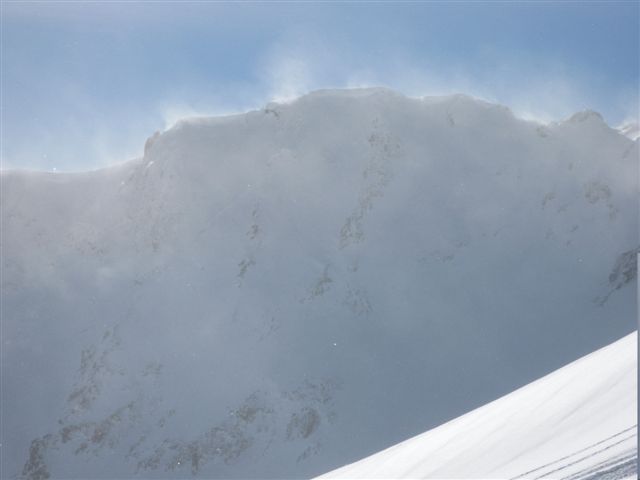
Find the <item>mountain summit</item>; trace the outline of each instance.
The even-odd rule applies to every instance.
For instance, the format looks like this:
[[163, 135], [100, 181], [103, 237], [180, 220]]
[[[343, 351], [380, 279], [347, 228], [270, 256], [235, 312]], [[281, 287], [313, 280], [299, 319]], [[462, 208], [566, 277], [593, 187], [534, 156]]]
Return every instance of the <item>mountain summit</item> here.
[[636, 254], [638, 250], [638, 143], [584, 114], [562, 123], [543, 125], [518, 119], [507, 108], [463, 96], [411, 98], [383, 89], [315, 92], [293, 102], [233, 116], [185, 120], [148, 141], [143, 158], [99, 171], [70, 174], [6, 171], [1, 173], [2, 257], [2, 476], [32, 479], [98, 477], [297, 478], [324, 473], [433, 427], [484, 404], [635, 330]]

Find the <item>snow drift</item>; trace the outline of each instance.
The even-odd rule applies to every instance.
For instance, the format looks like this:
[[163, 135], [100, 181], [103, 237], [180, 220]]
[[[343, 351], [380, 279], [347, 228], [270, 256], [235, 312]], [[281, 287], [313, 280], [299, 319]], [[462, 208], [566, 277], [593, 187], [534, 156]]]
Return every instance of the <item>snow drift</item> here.
[[264, 110], [226, 117], [187, 120], [148, 140], [143, 158], [103, 170], [73, 174], [4, 171], [1, 176], [2, 256], [2, 476], [31, 478], [158, 477], [297, 477], [317, 475], [363, 457], [474, 409], [635, 330], [638, 235], [638, 144], [606, 125], [597, 112], [582, 112], [558, 124], [543, 125], [516, 119], [508, 109], [464, 96], [412, 99], [381, 89], [315, 92], [288, 104], [270, 104]]
[[481, 478], [528, 479], [557, 478], [577, 480], [637, 478], [637, 332], [624, 338], [508, 395], [430, 431], [353, 464], [329, 473], [321, 478], [415, 478]]

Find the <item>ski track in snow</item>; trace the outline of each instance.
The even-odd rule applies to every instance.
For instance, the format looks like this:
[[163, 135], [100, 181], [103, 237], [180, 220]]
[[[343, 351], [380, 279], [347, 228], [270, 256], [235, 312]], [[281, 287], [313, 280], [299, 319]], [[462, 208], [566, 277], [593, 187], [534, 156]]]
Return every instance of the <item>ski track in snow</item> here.
[[637, 452], [634, 447], [623, 454], [585, 469], [568, 477], [564, 477], [560, 480], [591, 480], [595, 479], [602, 480], [614, 480], [630, 478], [630, 477], [637, 478]]
[[[626, 433], [637, 429], [637, 424], [613, 435], [605, 439], [551, 462], [537, 468], [511, 478], [510, 480], [516, 480], [524, 478], [529, 478], [531, 474], [536, 473], [535, 480], [546, 478], [551, 474], [565, 469], [569, 467], [580, 463], [600, 453], [610, 449], [618, 445], [637, 438], [636, 432], [621, 439], [618, 438]], [[557, 464], [562, 464], [557, 468], [553, 469], [542, 474], [539, 474], [540, 471]], [[577, 476], [564, 477], [571, 480], [580, 480], [584, 477]], [[577, 460], [575, 457], [588, 451], [588, 453]], [[592, 450], [597, 447], [601, 447], [595, 451]], [[569, 463], [563, 463], [561, 462], [569, 461]]]

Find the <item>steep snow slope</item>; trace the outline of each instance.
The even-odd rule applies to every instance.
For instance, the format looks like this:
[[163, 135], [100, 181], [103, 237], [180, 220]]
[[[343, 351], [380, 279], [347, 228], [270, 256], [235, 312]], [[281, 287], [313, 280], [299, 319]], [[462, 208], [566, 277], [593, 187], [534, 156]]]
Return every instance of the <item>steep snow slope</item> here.
[[506, 108], [462, 96], [410, 99], [382, 89], [316, 92], [294, 102], [236, 116], [185, 121], [148, 141], [143, 158], [104, 170], [71, 175], [10, 171], [1, 174], [2, 256], [2, 476], [84, 478], [107, 477], [296, 477], [317, 475], [377, 451], [495, 399], [634, 330], [638, 208], [638, 144], [609, 128], [595, 112], [582, 112], [559, 124], [541, 125], [516, 119]]
[[521, 479], [556, 478], [577, 480], [591, 478], [610, 479], [637, 478], [637, 332], [624, 338], [508, 395], [430, 431], [355, 463], [326, 474], [321, 478], [485, 478]]

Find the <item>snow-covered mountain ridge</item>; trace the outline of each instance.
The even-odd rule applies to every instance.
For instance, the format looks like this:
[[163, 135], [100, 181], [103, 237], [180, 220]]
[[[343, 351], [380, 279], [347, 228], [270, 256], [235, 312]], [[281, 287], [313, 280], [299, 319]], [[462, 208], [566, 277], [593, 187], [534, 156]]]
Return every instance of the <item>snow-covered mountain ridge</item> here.
[[10, 171], [0, 174], [2, 230], [2, 476], [31, 478], [154, 477], [296, 477], [317, 475], [401, 441], [480, 406], [635, 330], [636, 253], [638, 248], [638, 144], [607, 126], [598, 115], [584, 112], [558, 124], [542, 125], [517, 119], [508, 109], [462, 96], [413, 99], [382, 89], [351, 91], [323, 91], [247, 114], [185, 121], [147, 141], [144, 157], [112, 168], [73, 175]]
[[637, 332], [626, 337], [512, 393], [437, 428], [355, 463], [326, 474], [322, 478], [356, 479], [361, 478], [458, 478], [551, 479], [637, 479]]

